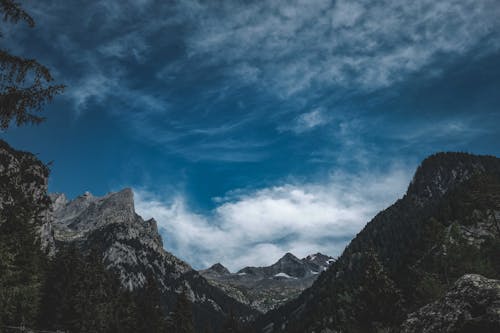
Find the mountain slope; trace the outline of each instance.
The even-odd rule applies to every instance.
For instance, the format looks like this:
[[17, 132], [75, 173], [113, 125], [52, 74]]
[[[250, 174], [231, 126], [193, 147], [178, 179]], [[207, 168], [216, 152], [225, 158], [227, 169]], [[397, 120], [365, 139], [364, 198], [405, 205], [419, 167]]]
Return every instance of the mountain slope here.
[[211, 325], [215, 330], [231, 311], [235, 316], [246, 319], [253, 315], [254, 311], [224, 294], [221, 290], [211, 285], [187, 264], [164, 250], [154, 219], [144, 221], [134, 210], [133, 192], [128, 188], [116, 193], [111, 193], [103, 197], [95, 197], [87, 193], [71, 201], [67, 200], [64, 195], [52, 195], [54, 236], [57, 246], [70, 243], [76, 245], [85, 252], [97, 249], [102, 255], [107, 268], [117, 273], [123, 285], [130, 290], [135, 290], [144, 286], [148, 275], [152, 276], [160, 289], [162, 302], [167, 313], [173, 309], [179, 294], [185, 291], [193, 304], [193, 316], [198, 332]]
[[299, 298], [260, 318], [256, 324], [257, 330], [265, 332], [319, 332], [333, 330], [348, 332], [377, 332], [382, 330], [397, 329], [408, 313], [438, 298], [462, 275], [468, 273], [479, 273], [491, 278], [500, 278], [500, 268], [498, 262], [500, 255], [500, 159], [489, 156], [477, 156], [459, 153], [440, 153], [427, 158], [418, 169], [405, 196], [387, 209], [381, 212], [355, 237], [336, 262], [307, 290]]
[[244, 303], [261, 312], [266, 312], [296, 297], [305, 289], [311, 286], [321, 272], [327, 269], [330, 264], [334, 261], [333, 258], [319, 253], [299, 259], [290, 253], [287, 253], [274, 264], [266, 267], [246, 267], [233, 274], [219, 263], [214, 265], [208, 269], [199, 271], [209, 282], [225, 291], [229, 295], [240, 302]]

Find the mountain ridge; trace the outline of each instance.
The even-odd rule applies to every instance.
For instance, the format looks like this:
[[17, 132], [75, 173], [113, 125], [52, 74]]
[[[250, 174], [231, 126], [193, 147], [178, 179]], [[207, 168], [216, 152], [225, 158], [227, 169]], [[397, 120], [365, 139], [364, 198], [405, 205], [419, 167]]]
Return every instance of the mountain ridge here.
[[297, 296], [305, 289], [311, 285], [320, 273], [325, 270], [335, 260], [331, 257], [318, 253], [309, 255], [304, 258], [300, 259], [291, 253], [286, 253], [272, 265], [261, 267], [255, 267], [251, 266], [245, 267], [233, 273], [219, 263], [214, 265], [207, 269], [199, 271], [209, 282], [225, 291], [229, 295], [241, 302], [248, 305], [261, 312], [266, 312], [284, 303]]

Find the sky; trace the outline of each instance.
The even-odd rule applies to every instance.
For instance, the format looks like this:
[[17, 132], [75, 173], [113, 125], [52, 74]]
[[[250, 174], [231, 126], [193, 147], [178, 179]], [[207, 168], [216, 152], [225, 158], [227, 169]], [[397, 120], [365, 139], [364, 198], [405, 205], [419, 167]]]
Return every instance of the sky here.
[[144, 218], [154, 217], [158, 222], [166, 249], [199, 269], [220, 261], [233, 271], [248, 265], [269, 265], [288, 251], [300, 257], [319, 251], [336, 257], [372, 217], [404, 194], [417, 165], [427, 156], [438, 151], [462, 151], [500, 156], [500, 3], [496, 0], [336, 0], [282, 0], [262, 1], [222, 0], [117, 0], [95, 1], [53, 0], [21, 2], [37, 22], [35, 28], [3, 24], [5, 33], [1, 46], [20, 56], [33, 57], [49, 67], [57, 82], [67, 85], [65, 92], [43, 110], [47, 120], [41, 126], [13, 127], [0, 135], [14, 147], [36, 153], [41, 160], [52, 163], [49, 190], [75, 197], [88, 190], [98, 196], [130, 186], [134, 190], [136, 209]]

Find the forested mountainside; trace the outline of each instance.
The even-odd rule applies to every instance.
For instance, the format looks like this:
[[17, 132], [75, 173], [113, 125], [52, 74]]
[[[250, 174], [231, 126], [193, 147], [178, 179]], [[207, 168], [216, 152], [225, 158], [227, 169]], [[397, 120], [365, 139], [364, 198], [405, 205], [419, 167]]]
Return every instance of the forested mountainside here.
[[275, 263], [269, 266], [263, 267], [246, 267], [234, 273], [232, 273], [222, 265], [218, 263], [205, 270], [199, 272], [212, 284], [219, 287], [232, 297], [242, 303], [246, 304], [259, 311], [264, 313], [279, 306], [296, 297], [305, 289], [311, 286], [321, 272], [327, 269], [334, 260], [332, 257], [317, 253], [300, 259], [290, 253], [287, 253]]
[[0, 200], [0, 331], [10, 331], [20, 327], [75, 332], [203, 332], [207, 329], [231, 329], [238, 319], [243, 321], [251, 318], [255, 311], [224, 294], [221, 290], [211, 285], [187, 264], [163, 250], [154, 220], [145, 221], [134, 212], [132, 191], [126, 190], [99, 198], [86, 194], [68, 202], [62, 195], [48, 196], [47, 191], [48, 168], [32, 154], [14, 150], [6, 143], [0, 140], [0, 178], [2, 182]]
[[256, 320], [257, 331], [264, 332], [399, 332], [401, 325], [408, 315], [423, 306], [440, 298], [464, 274], [477, 273], [493, 279], [500, 279], [500, 183], [500, 159], [490, 156], [478, 156], [462, 153], [439, 153], [426, 159], [417, 170], [405, 196], [390, 207], [378, 214], [352, 241], [335, 263], [317, 279], [315, 283], [298, 298]]

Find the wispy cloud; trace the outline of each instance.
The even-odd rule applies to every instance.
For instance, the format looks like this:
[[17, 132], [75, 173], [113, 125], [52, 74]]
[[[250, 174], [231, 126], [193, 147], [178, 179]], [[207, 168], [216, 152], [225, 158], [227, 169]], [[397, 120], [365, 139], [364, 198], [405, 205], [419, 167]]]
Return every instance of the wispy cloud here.
[[426, 0], [416, 1], [382, 1], [369, 2], [362, 0], [351, 1], [339, 0], [333, 2], [324, 0], [257, 2], [207, 2], [193, 0], [182, 2], [179, 6], [179, 15], [193, 26], [193, 33], [186, 37], [190, 58], [202, 59], [213, 64], [226, 64], [227, 69], [237, 75], [247, 77], [249, 71], [241, 71], [240, 67], [251, 68], [252, 77], [258, 76], [265, 83], [284, 96], [289, 96], [309, 88], [340, 86], [370, 90], [388, 86], [432, 64], [443, 56], [451, 57], [466, 54], [481, 43], [483, 52], [487, 53], [499, 48], [499, 22], [500, 6], [493, 0], [439, 1]]
[[482, 123], [484, 119], [469, 115], [467, 116], [453, 116], [442, 119], [437, 119], [429, 122], [413, 124], [409, 123], [399, 124], [398, 128], [388, 130], [387, 136], [394, 139], [399, 140], [408, 146], [428, 145], [432, 146], [438, 143], [445, 146], [451, 144], [456, 145], [459, 143], [463, 144], [480, 136], [492, 131]]
[[286, 131], [288, 130], [293, 132], [299, 134], [310, 131], [316, 128], [327, 124], [330, 120], [323, 109], [319, 108], [308, 112], [303, 113], [296, 117], [292, 123], [292, 124], [281, 126], [277, 129], [281, 131]]
[[[472, 54], [476, 57], [492, 54], [500, 48], [500, 7], [495, 0], [421, 0], [417, 1], [401, 0], [341, 0], [213, 1], [191, 0], [164, 2], [155, 0], [86, 2], [76, 6], [61, 0], [49, 0], [42, 3], [31, 0], [25, 3], [38, 21], [35, 38], [29, 39], [27, 32], [6, 40], [8, 45], [20, 53], [33, 54], [43, 62], [58, 70], [56, 77], [68, 86], [65, 97], [70, 99], [78, 115], [91, 105], [113, 114], [136, 137], [152, 145], [161, 145], [166, 152], [181, 155], [189, 160], [256, 161], [265, 159], [268, 153], [264, 151], [278, 135], [303, 134], [328, 125], [341, 133], [342, 122], [333, 123], [340, 112], [333, 96], [353, 93], [357, 96], [404, 81], [414, 74], [433, 75], [455, 59]], [[79, 16], [85, 18], [77, 25], [66, 18]], [[248, 104], [243, 108], [238, 108], [237, 104]]]
[[401, 166], [395, 166], [386, 172], [351, 175], [343, 173], [332, 174], [331, 178], [322, 184], [317, 183], [297, 184], [290, 183], [248, 192], [240, 191], [229, 193], [228, 197], [218, 200], [218, 205], [208, 216], [192, 212], [182, 195], [165, 199], [141, 189], [135, 190], [137, 212], [146, 218], [155, 217], [163, 231], [165, 248], [201, 269], [219, 260], [233, 270], [249, 265], [269, 265], [289, 250], [299, 256], [305, 256], [311, 252], [320, 251], [333, 255], [338, 255], [346, 244], [376, 212], [394, 201], [403, 194], [410, 179], [409, 169]]

